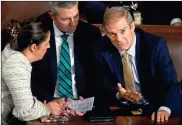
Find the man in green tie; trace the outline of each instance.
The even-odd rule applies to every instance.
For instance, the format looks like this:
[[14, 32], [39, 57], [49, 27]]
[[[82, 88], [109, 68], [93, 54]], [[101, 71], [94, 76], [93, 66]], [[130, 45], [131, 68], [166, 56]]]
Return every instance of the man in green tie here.
[[41, 101], [50, 101], [57, 98], [64, 98], [79, 99], [80, 96], [85, 98], [88, 97], [89, 74], [90, 68], [89, 64], [90, 60], [89, 53], [90, 55], [90, 48], [94, 41], [100, 38], [101, 34], [99, 29], [91, 25], [81, 21], [79, 21], [79, 17], [78, 2], [76, 1], [53, 1], [49, 3], [50, 11], [38, 17], [38, 18], [44, 25], [50, 29], [51, 33], [50, 43], [50, 47], [42, 60], [38, 62], [33, 64], [32, 75], [32, 82], [31, 86], [33, 94]]

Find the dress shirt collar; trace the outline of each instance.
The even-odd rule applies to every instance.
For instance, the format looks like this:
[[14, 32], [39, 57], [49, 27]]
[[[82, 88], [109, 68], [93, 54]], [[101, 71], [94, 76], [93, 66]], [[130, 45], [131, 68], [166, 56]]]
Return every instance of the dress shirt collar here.
[[[132, 46], [126, 51], [129, 55], [133, 57], [135, 57], [135, 53], [136, 45], [136, 35], [134, 33], [134, 40]], [[120, 55], [122, 55], [125, 51], [120, 51], [122, 50], [119, 51]]]

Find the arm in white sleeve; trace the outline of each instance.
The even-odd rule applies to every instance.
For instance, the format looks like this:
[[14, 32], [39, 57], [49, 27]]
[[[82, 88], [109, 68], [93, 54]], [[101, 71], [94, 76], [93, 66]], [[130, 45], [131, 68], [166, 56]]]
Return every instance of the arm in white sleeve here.
[[158, 111], [163, 110], [167, 111], [170, 117], [171, 111], [168, 107], [162, 106], [161, 106]]
[[43, 116], [49, 115], [50, 113], [47, 108], [43, 103], [39, 101], [34, 97], [33, 97], [30, 86], [31, 78], [31, 65], [29, 64], [27, 64], [27, 60], [19, 58], [17, 60], [17, 56], [16, 58], [11, 57], [13, 58], [9, 58], [5, 63], [2, 68], [2, 76], [11, 94], [15, 108], [14, 107], [13, 114], [14, 116], [23, 121], [27, 121], [37, 119]]

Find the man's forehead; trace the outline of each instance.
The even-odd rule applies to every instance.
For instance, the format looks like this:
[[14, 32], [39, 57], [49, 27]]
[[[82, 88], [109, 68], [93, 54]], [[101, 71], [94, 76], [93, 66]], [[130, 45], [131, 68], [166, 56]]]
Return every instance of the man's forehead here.
[[127, 21], [125, 21], [121, 19], [116, 19], [118, 20], [114, 20], [110, 21], [106, 24], [106, 28], [108, 31], [113, 30], [120, 30], [125, 29], [128, 25]]
[[79, 6], [75, 5], [71, 8], [57, 8], [57, 12], [58, 16], [64, 17], [63, 16], [75, 15], [79, 12], [78, 7]]

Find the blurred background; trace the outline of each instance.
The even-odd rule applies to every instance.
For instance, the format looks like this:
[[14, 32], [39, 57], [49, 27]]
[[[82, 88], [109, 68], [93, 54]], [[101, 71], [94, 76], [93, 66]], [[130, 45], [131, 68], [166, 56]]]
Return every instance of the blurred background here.
[[[178, 18], [182, 19], [182, 1], [148, 1], [133, 1], [135, 2], [129, 1], [81, 1], [79, 2], [80, 14], [80, 18], [85, 21], [92, 24], [98, 24], [102, 23], [102, 18], [104, 13], [107, 8], [114, 6], [123, 6], [129, 9], [131, 13], [132, 13], [138, 24], [155, 25], [170, 25], [171, 20], [174, 18]], [[24, 20], [31, 17], [36, 17], [49, 10], [47, 2], [33, 1], [18, 1], [20, 2], [14, 1], [2, 1], [1, 4], [1, 11], [2, 15], [1, 22], [2, 29], [7, 22], [7, 21], [11, 19], [11, 18], [19, 20]]]

